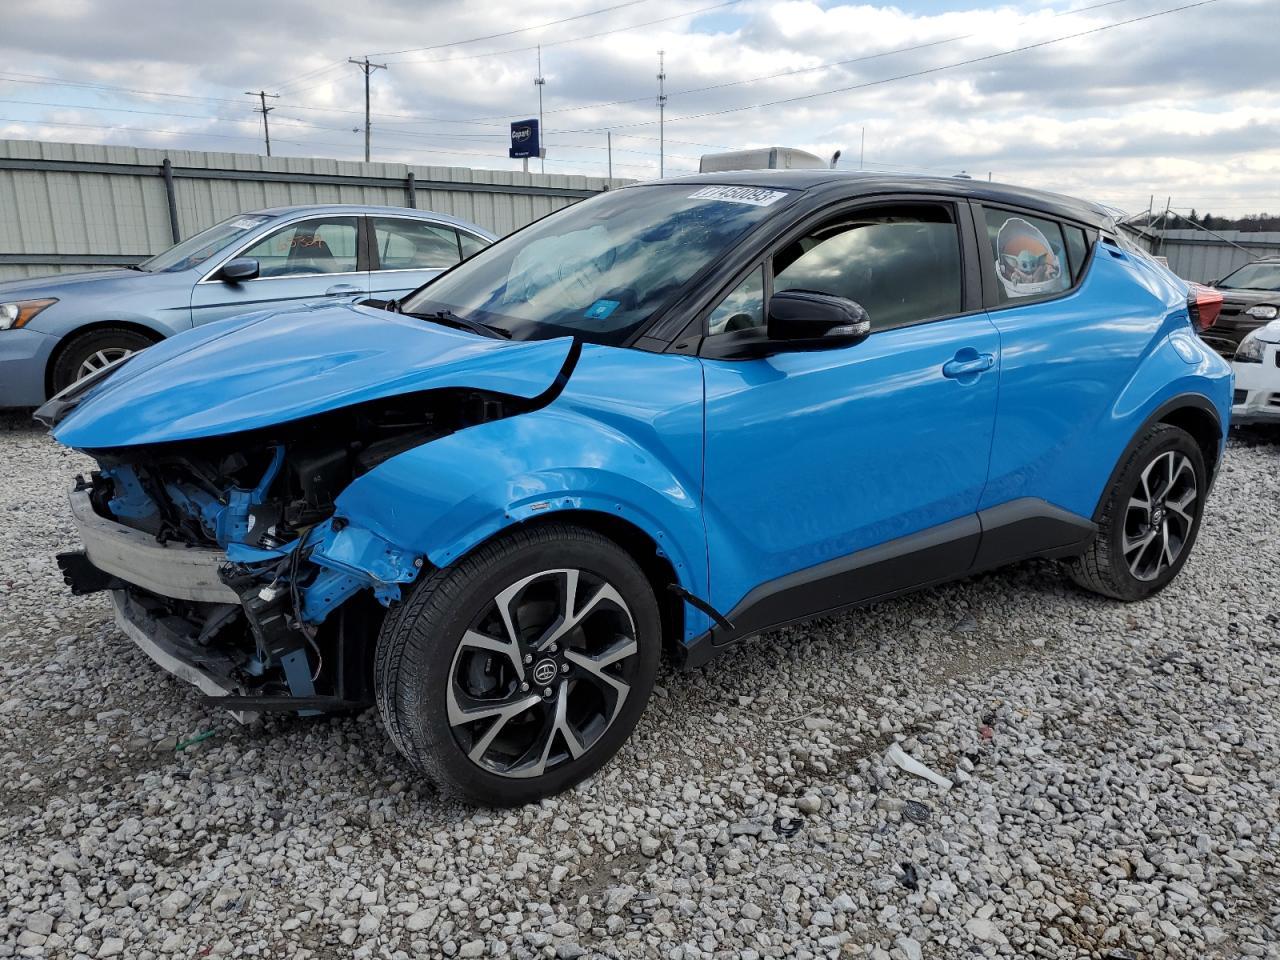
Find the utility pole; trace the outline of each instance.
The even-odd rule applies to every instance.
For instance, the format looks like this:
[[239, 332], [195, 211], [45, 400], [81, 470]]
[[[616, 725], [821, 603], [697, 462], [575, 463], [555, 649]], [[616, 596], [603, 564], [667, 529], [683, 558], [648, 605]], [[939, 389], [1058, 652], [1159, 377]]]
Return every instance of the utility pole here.
[[664, 51], [659, 51], [660, 66], [657, 78], [659, 82], [659, 90], [657, 101], [660, 113], [660, 178], [664, 176], [664, 126], [666, 97], [665, 92], [665, 78]]
[[543, 88], [546, 82], [542, 75], [540, 45], [537, 46], [537, 75], [533, 82], [538, 91], [539, 107], [539, 149], [541, 168], [541, 172], [545, 174], [545, 129], [543, 125]]
[[865, 161], [865, 124], [861, 129], [860, 155], [859, 162], [859, 170], [863, 170]]
[[375, 64], [370, 62], [367, 55], [363, 60], [357, 60], [349, 57], [349, 62], [359, 67], [364, 75], [365, 97], [365, 162], [370, 162], [370, 144], [371, 134], [370, 111], [370, 74], [377, 69], [387, 69], [387, 64]]
[[259, 97], [261, 106], [254, 111], [262, 114], [263, 119], [266, 156], [271, 157], [271, 147], [269, 134], [268, 113], [275, 107], [267, 107], [265, 101], [267, 97], [279, 98], [278, 94], [267, 95], [263, 89], [257, 92], [245, 91], [246, 95]]
[[612, 152], [611, 131], [606, 131], [607, 141], [608, 174], [608, 178], [612, 179]]

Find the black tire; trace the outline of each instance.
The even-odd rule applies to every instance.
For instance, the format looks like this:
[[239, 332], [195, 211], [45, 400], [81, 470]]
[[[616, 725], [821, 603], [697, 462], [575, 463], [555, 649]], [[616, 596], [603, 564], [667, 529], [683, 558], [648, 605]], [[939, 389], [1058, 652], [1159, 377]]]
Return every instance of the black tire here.
[[[1203, 452], [1190, 434], [1175, 425], [1155, 424], [1130, 451], [1102, 507], [1098, 533], [1088, 552], [1067, 562], [1072, 580], [1087, 590], [1127, 602], [1145, 599], [1162, 590], [1178, 574], [1192, 550], [1201, 522], [1208, 484]], [[1177, 510], [1168, 505], [1188, 498], [1188, 485], [1194, 478], [1194, 489], [1189, 502]], [[1170, 487], [1165, 488], [1165, 475], [1177, 472]], [[1145, 499], [1149, 505], [1145, 510], [1134, 502]], [[1172, 552], [1177, 549], [1170, 562], [1164, 545]], [[1145, 547], [1139, 546], [1151, 535]]]
[[[635, 727], [652, 691], [661, 650], [661, 620], [653, 590], [636, 562], [616, 543], [590, 530], [563, 522], [512, 532], [422, 579], [383, 624], [375, 654], [375, 695], [384, 724], [395, 747], [445, 795], [487, 805], [512, 807], [559, 793], [594, 773], [620, 748]], [[553, 606], [576, 594], [574, 625], [558, 642], [540, 648], [566, 620]], [[503, 597], [524, 581], [529, 583], [501, 605], [512, 612], [517, 638], [513, 647], [497, 612]], [[511, 711], [532, 699], [538, 700], [506, 716], [461, 721], [465, 707], [481, 714], [505, 703]], [[552, 681], [534, 679], [549, 661], [556, 666]], [[601, 584], [613, 587], [622, 605], [601, 592]], [[504, 649], [476, 646], [476, 635]], [[493, 726], [500, 728], [485, 747], [485, 738]], [[576, 571], [573, 590], [564, 571]], [[597, 663], [606, 653], [617, 662]], [[590, 709], [599, 702], [599, 717]]]
[[101, 327], [72, 336], [60, 350], [54, 362], [50, 375], [51, 395], [59, 392], [85, 375], [84, 366], [100, 356], [109, 362], [127, 353], [137, 352], [153, 344], [154, 339], [131, 329], [120, 327]]

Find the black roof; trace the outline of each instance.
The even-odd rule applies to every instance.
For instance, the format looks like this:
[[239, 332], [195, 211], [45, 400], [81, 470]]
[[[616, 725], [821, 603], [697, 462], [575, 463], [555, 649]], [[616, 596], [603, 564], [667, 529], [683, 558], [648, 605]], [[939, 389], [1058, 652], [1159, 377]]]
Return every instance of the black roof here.
[[821, 169], [775, 170], [760, 169], [700, 174], [646, 182], [635, 186], [654, 184], [709, 184], [755, 186], [828, 193], [834, 198], [865, 196], [883, 193], [931, 192], [1023, 207], [1109, 229], [1113, 224], [1113, 215], [1097, 204], [1071, 197], [1023, 187], [958, 177], [937, 177], [897, 173], [893, 174]]

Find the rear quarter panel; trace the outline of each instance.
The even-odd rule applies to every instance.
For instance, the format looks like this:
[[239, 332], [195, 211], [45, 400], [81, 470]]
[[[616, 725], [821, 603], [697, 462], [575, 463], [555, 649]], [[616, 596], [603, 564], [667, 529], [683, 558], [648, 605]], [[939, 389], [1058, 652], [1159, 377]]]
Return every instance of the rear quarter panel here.
[[990, 471], [982, 509], [1021, 497], [1037, 497], [1082, 516], [1092, 516], [1118, 460], [1147, 419], [1167, 403], [1183, 396], [1198, 396], [1212, 403], [1221, 425], [1228, 423], [1232, 388], [1230, 367], [1196, 337], [1187, 317], [1185, 284], [1153, 262], [1099, 243], [1085, 280], [1074, 294], [1058, 300], [990, 312], [1001, 333], [1001, 395]]

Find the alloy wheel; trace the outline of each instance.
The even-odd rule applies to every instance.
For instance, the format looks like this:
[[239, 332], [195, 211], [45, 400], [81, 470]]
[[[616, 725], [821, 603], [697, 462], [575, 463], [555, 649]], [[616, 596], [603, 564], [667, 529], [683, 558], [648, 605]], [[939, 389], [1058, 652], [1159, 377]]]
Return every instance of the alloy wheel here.
[[1195, 469], [1187, 456], [1177, 451], [1167, 451], [1157, 456], [1141, 473], [1137, 487], [1128, 501], [1122, 535], [1122, 552], [1130, 572], [1136, 579], [1149, 582], [1156, 579], [1177, 561], [1189, 539], [1195, 522], [1198, 505], [1198, 489]]
[[96, 351], [83, 361], [77, 371], [75, 380], [78, 381], [94, 373], [112, 363], [125, 357], [131, 356], [135, 351], [124, 347], [107, 347]]
[[519, 778], [538, 777], [585, 754], [613, 724], [629, 694], [639, 660], [635, 625], [631, 612], [618, 590], [600, 577], [580, 569], [555, 569], [538, 572], [505, 588], [484, 606], [460, 640], [450, 668], [447, 698], [448, 721], [455, 739], [471, 761], [490, 773]]

